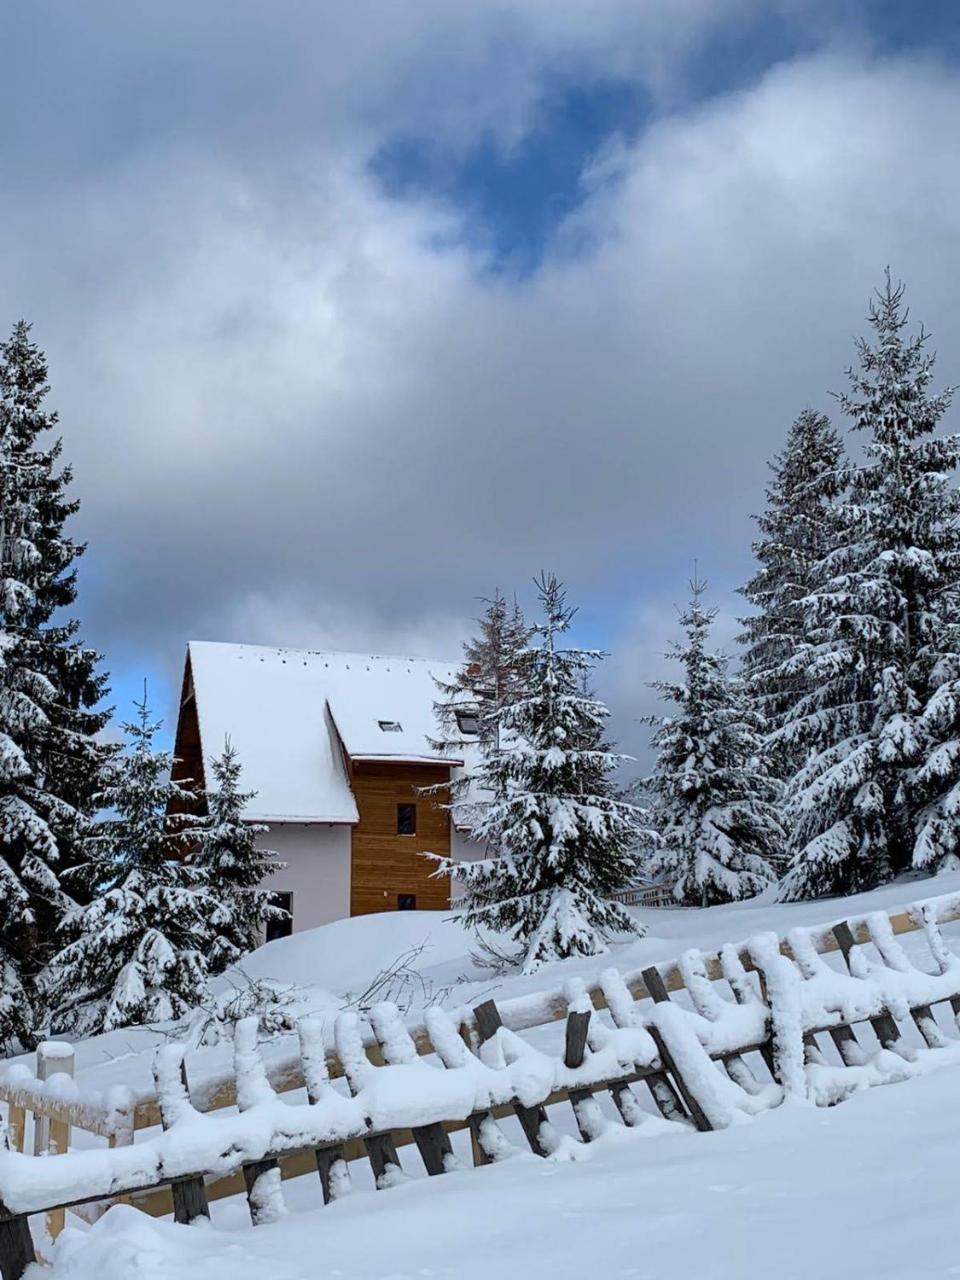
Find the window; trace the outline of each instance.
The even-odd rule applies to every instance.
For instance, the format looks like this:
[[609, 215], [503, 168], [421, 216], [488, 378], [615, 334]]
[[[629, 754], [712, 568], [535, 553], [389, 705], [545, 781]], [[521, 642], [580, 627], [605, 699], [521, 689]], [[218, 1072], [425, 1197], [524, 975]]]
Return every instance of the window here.
[[477, 709], [473, 708], [466, 708], [456, 711], [456, 717], [458, 728], [461, 734], [465, 736], [476, 736], [479, 732], [479, 714]]
[[389, 720], [378, 720], [380, 730], [389, 733], [398, 733], [402, 732], [402, 726], [400, 722]]
[[399, 894], [397, 900], [397, 910], [416, 910], [416, 894]]
[[409, 803], [397, 805], [397, 834], [407, 836], [414, 836], [416, 832], [416, 805]]
[[293, 913], [292, 892], [275, 892], [270, 895], [270, 905], [286, 913], [286, 915], [269, 919], [266, 923], [266, 943], [282, 938], [290, 936], [293, 931]]

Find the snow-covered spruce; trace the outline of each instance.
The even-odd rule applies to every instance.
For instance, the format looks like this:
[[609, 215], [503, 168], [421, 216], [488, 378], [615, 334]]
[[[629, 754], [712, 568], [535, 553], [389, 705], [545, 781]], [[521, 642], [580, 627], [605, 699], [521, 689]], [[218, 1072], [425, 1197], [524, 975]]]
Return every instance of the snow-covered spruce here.
[[215, 786], [205, 791], [206, 815], [194, 822], [195, 841], [190, 853], [190, 865], [199, 875], [215, 906], [208, 923], [209, 940], [205, 949], [209, 974], [217, 974], [261, 943], [265, 920], [285, 914], [271, 903], [269, 892], [259, 888], [265, 877], [279, 868], [275, 853], [258, 847], [256, 839], [270, 829], [265, 825], [245, 821], [241, 815], [256, 794], [240, 791], [241, 765], [235, 750], [228, 740], [221, 756], [211, 763]]
[[786, 838], [776, 809], [780, 788], [767, 772], [762, 759], [762, 722], [749, 705], [739, 685], [728, 675], [726, 658], [707, 649], [707, 638], [715, 612], [702, 605], [703, 582], [691, 583], [692, 599], [680, 619], [686, 635], [685, 642], [674, 644], [671, 656], [683, 666], [683, 682], [658, 681], [653, 684], [664, 700], [677, 704], [677, 715], [653, 719], [658, 726], [651, 742], [657, 753], [654, 772], [640, 784], [654, 799], [654, 824], [661, 842], [649, 860], [649, 870], [667, 875], [677, 901], [700, 906], [753, 896], [774, 881]]
[[[477, 634], [463, 644], [463, 663], [452, 681], [435, 680], [439, 694], [434, 706], [441, 733], [435, 744], [439, 748], [454, 754], [479, 743], [481, 749], [497, 750], [501, 731], [501, 711], [521, 695], [523, 688], [523, 664], [518, 659], [530, 641], [531, 631], [517, 602], [509, 605], [498, 588], [491, 599], [483, 599], [484, 613], [476, 622]], [[457, 820], [469, 824], [470, 818], [465, 800], [470, 788], [469, 780], [465, 775], [443, 789], [462, 802], [457, 807]], [[464, 717], [474, 718], [476, 731], [465, 735], [463, 730]]]
[[127, 752], [112, 764], [100, 804], [115, 815], [95, 826], [87, 841], [89, 860], [83, 869], [98, 891], [91, 904], [68, 911], [63, 928], [71, 940], [53, 960], [44, 975], [44, 986], [56, 1015], [56, 1027], [66, 1034], [85, 1036], [119, 1027], [161, 1021], [182, 1016], [202, 1003], [206, 994], [207, 969], [205, 951], [219, 904], [207, 888], [206, 873], [181, 855], [196, 844], [198, 834], [189, 815], [195, 796], [184, 785], [170, 780], [172, 754], [153, 749], [159, 724], [153, 722], [144, 696], [136, 722], [123, 726], [129, 739]]
[[791, 711], [779, 733], [789, 746], [802, 748], [808, 759], [789, 789], [792, 861], [782, 889], [787, 899], [858, 891], [882, 882], [909, 865], [933, 868], [956, 856], [960, 810], [960, 642], [957, 607], [960, 600], [960, 497], [951, 481], [960, 453], [958, 438], [935, 438], [935, 428], [950, 404], [951, 391], [930, 394], [933, 360], [925, 351], [926, 335], [906, 336], [902, 286], [893, 287], [889, 276], [869, 313], [875, 343], [859, 342], [859, 369], [850, 371], [851, 391], [840, 400], [855, 430], [866, 434], [864, 464], [852, 472], [849, 496], [838, 505], [843, 538], [816, 568], [814, 586], [803, 602], [807, 639], [786, 667], [808, 690]]
[[60, 440], [41, 445], [40, 438], [56, 426], [56, 415], [43, 408], [48, 389], [46, 360], [30, 338], [30, 326], [20, 321], [0, 350], [0, 630], [4, 636], [0, 673], [0, 1043], [31, 1040], [46, 1022], [46, 1011], [34, 980], [53, 950], [57, 925], [67, 903], [60, 880], [75, 863], [109, 748], [94, 739], [108, 717], [93, 710], [103, 694], [105, 677], [96, 671], [100, 656], [77, 642], [77, 623], [61, 616], [76, 598], [74, 561], [85, 549], [64, 534], [64, 525], [80, 504], [65, 497], [71, 469], [59, 468]]
[[[780, 727], [799, 698], [808, 691], [803, 681], [804, 672], [795, 670], [790, 661], [806, 636], [802, 601], [813, 588], [815, 568], [837, 544], [839, 519], [834, 505], [846, 486], [847, 468], [842, 440], [825, 415], [809, 409], [802, 411], [789, 430], [785, 448], [770, 464], [773, 475], [766, 492], [766, 510], [757, 519], [759, 536], [752, 546], [757, 565], [754, 575], [740, 591], [758, 612], [742, 620], [742, 674], [746, 693], [770, 732]], [[803, 744], [778, 737], [770, 757], [771, 770], [786, 783], [804, 762]]]
[[609, 934], [637, 931], [634, 920], [609, 896], [630, 883], [638, 871], [636, 845], [652, 835], [643, 829], [644, 811], [619, 798], [610, 776], [624, 757], [612, 751], [603, 738], [608, 709], [586, 690], [589, 673], [602, 654], [558, 645], [568, 628], [575, 611], [567, 606], [562, 586], [553, 575], [544, 575], [537, 584], [545, 620], [535, 628], [535, 641], [516, 654], [516, 665], [524, 672], [524, 694], [499, 709], [499, 738], [488, 737], [476, 780], [478, 793], [491, 797], [476, 810], [473, 836], [485, 843], [490, 856], [471, 863], [440, 859], [440, 868], [463, 881], [467, 924], [507, 934], [508, 959], [531, 973], [547, 962], [576, 954], [589, 955], [604, 952]]

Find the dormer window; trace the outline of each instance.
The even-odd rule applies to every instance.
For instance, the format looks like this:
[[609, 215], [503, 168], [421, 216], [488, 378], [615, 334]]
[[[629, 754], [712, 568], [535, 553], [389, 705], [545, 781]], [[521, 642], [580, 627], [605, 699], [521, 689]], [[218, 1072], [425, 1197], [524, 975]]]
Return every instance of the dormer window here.
[[386, 733], [398, 733], [402, 732], [402, 726], [400, 722], [392, 720], [378, 720], [380, 730]]
[[478, 710], [472, 708], [466, 708], [456, 711], [456, 719], [459, 732], [464, 736], [478, 736], [480, 727]]

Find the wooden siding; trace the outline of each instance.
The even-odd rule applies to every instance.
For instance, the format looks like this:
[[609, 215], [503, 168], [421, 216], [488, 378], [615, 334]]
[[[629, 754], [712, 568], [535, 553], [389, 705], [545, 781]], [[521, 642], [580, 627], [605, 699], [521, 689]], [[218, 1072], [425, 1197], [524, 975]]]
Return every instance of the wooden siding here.
[[[359, 822], [352, 830], [351, 891], [351, 916], [398, 909], [398, 895], [415, 894], [417, 909], [447, 909], [450, 904], [450, 876], [431, 878], [432, 863], [419, 855], [427, 851], [449, 856], [451, 849], [450, 814], [440, 807], [444, 797], [419, 795], [418, 789], [448, 780], [450, 767], [393, 763], [354, 763], [351, 769], [351, 783], [359, 813]], [[405, 803], [417, 804], [417, 830], [415, 836], [400, 836], [397, 832], [397, 807]]]
[[175, 757], [171, 772], [171, 780], [183, 783], [199, 797], [194, 805], [176, 799], [169, 805], [168, 812], [172, 814], [187, 812], [199, 815], [206, 811], [201, 797], [205, 787], [204, 768], [196, 700], [189, 657], [185, 666], [174, 752]]

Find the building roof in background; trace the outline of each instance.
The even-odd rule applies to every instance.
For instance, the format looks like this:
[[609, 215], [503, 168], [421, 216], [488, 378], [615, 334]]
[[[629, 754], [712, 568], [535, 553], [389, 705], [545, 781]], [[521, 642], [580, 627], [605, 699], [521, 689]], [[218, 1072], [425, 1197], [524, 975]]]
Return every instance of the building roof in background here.
[[434, 706], [438, 694], [434, 678], [451, 681], [459, 667], [456, 661], [329, 652], [224, 643], [192, 641], [188, 647], [206, 776], [210, 778], [210, 761], [221, 753], [228, 735], [243, 766], [243, 786], [258, 793], [244, 816], [265, 821], [356, 823], [358, 815], [339, 746], [355, 761], [427, 762], [454, 765], [462, 762], [432, 745], [439, 732]]

